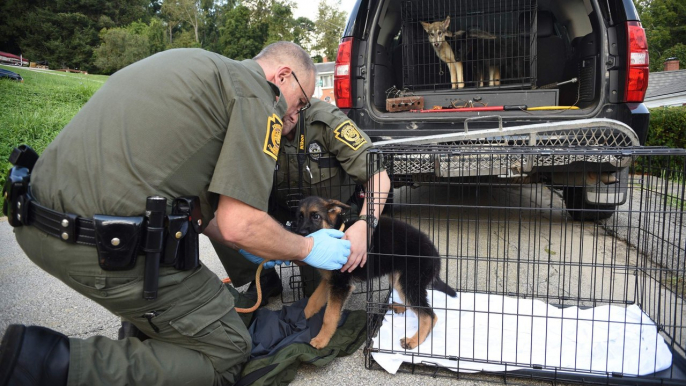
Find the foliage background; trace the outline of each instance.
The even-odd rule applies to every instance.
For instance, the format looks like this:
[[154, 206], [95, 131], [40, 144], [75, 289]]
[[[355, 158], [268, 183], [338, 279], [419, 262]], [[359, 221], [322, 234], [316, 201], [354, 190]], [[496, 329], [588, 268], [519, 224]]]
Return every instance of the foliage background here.
[[0, 79], [0, 104], [2, 111], [0, 115], [0, 186], [4, 186], [7, 172], [11, 166], [7, 160], [14, 146], [27, 144], [35, 149], [39, 155], [88, 100], [102, 85], [108, 77], [104, 76], [31, 71], [14, 67], [0, 66], [20, 74], [24, 79], [23, 83], [7, 79]]
[[678, 107], [661, 107], [651, 109], [651, 116], [648, 136], [646, 142], [646, 146], [664, 146], [672, 148], [686, 148], [686, 106]]
[[72, 68], [102, 74], [110, 74], [138, 60], [167, 49], [185, 47], [199, 47], [240, 60], [253, 57], [266, 45], [279, 40], [294, 41], [318, 58], [325, 54], [333, 61], [344, 28], [346, 14], [340, 10], [340, 0], [318, 0], [318, 15], [315, 21], [302, 17], [296, 19], [293, 15], [294, 4], [288, 0], [53, 0], [1, 0], [0, 5], [0, 51], [20, 54], [34, 62], [48, 62], [51, 69]]
[[686, 1], [682, 0], [634, 0], [639, 15], [647, 36], [650, 59], [650, 72], [664, 71], [664, 63], [667, 58], [675, 57], [679, 59], [682, 67], [686, 66]]

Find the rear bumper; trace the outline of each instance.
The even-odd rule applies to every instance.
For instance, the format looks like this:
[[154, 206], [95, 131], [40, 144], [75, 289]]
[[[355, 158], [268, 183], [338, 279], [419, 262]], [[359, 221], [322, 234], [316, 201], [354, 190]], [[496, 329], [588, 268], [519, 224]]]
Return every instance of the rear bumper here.
[[[618, 148], [639, 146], [640, 140], [632, 128], [619, 121], [606, 119], [588, 119], [582, 120], [538, 124], [478, 131], [470, 131], [466, 126], [462, 131], [455, 133], [376, 142], [374, 146], [381, 147], [424, 145], [440, 147], [444, 152], [402, 154], [386, 160], [388, 169], [395, 175], [430, 174], [439, 177], [460, 177], [494, 175], [519, 175], [528, 173], [535, 169], [548, 169], [563, 168], [574, 163], [583, 162], [603, 163], [614, 168], [622, 168], [628, 166], [631, 158], [604, 154], [594, 155], [592, 150], [602, 147], [611, 147]], [[570, 148], [591, 149], [591, 152], [576, 156], [565, 155], [559, 156], [552, 150], [556, 148]], [[504, 150], [530, 147], [540, 149], [532, 154], [509, 154]], [[480, 149], [483, 153], [466, 158], [461, 152], [469, 149]], [[488, 153], [488, 148], [495, 149], [492, 153]]]

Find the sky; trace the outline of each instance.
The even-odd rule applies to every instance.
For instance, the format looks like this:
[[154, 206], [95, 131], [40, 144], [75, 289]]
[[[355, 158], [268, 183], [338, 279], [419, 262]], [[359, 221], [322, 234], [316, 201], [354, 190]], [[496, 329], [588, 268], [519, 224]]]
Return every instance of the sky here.
[[[317, 15], [317, 10], [320, 0], [293, 0], [297, 7], [294, 11], [294, 17], [296, 18], [301, 16], [305, 16], [314, 21]], [[340, 9], [346, 13], [346, 21], [353, 7], [357, 0], [340, 0]], [[335, 4], [337, 0], [324, 0], [331, 5]]]

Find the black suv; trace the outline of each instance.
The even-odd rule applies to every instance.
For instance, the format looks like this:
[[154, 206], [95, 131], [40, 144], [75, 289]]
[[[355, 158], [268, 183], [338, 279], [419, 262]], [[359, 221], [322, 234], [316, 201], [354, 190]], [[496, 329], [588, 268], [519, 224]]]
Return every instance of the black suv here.
[[[625, 147], [645, 144], [650, 114], [643, 102], [648, 81], [648, 52], [645, 34], [632, 0], [358, 0], [349, 18], [338, 52], [334, 75], [334, 89], [337, 105], [376, 141], [407, 139], [430, 136], [432, 142], [449, 142], [455, 144], [496, 144], [510, 146], [602, 146]], [[624, 202], [621, 195], [596, 194], [599, 184], [563, 187], [553, 181], [553, 185], [562, 188], [567, 206], [602, 209], [589, 218], [609, 217], [612, 212], [606, 210]], [[542, 175], [551, 182], [559, 170], [569, 171], [570, 165], [558, 163], [552, 168], [539, 164], [524, 173]], [[601, 180], [615, 184], [625, 172], [625, 167], [604, 169], [608, 175]], [[581, 220], [588, 214], [582, 211], [572, 215]], [[396, 177], [407, 181], [408, 175]]]

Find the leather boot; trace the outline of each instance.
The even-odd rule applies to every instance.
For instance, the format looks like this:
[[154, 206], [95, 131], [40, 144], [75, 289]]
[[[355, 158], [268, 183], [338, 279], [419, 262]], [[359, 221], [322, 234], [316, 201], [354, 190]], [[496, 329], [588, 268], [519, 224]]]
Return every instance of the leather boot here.
[[67, 384], [70, 351], [68, 337], [58, 332], [40, 326], [9, 325], [0, 344], [0, 386], [29, 386], [49, 385], [62, 386]]

